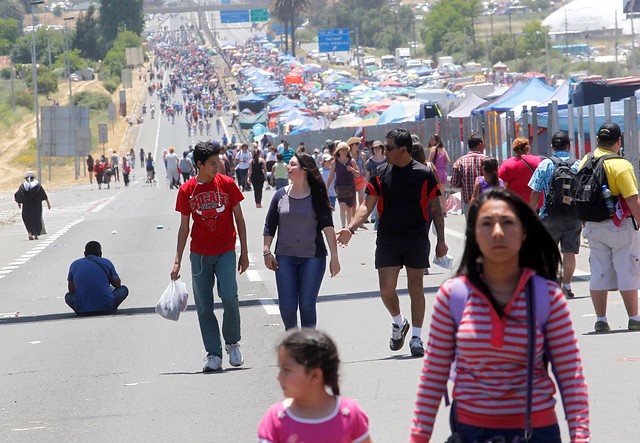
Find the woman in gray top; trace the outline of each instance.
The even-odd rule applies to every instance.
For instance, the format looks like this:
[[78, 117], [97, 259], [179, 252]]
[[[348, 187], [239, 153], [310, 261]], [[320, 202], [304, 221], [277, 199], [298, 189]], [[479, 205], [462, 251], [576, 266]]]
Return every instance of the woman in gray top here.
[[[322, 236], [323, 232], [329, 246], [330, 258], [329, 270], [332, 277], [338, 274], [340, 270], [331, 208], [325, 184], [312, 156], [298, 152], [287, 165], [288, 177], [291, 183], [276, 192], [271, 202], [266, 218], [264, 230], [264, 246], [263, 253], [265, 265], [268, 269], [275, 271], [280, 313], [286, 330], [297, 327], [297, 313], [299, 308], [301, 327], [316, 328], [316, 302], [326, 267], [327, 250]], [[274, 255], [271, 251], [271, 246], [277, 231], [278, 236]]]

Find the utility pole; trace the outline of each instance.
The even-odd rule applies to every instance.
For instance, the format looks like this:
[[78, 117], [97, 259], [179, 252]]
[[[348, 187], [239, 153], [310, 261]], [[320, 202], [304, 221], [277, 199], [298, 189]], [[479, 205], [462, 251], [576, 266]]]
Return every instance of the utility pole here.
[[[564, 22], [565, 28], [564, 38], [565, 46], [564, 52], [565, 60], [568, 54], [568, 25], [567, 12], [565, 9], [565, 18]], [[617, 24], [616, 27], [617, 29]]]
[[618, 68], [618, 62], [619, 64], [618, 55], [618, 19], [617, 8], [615, 11], [615, 42], [614, 46], [615, 54], [615, 63], [614, 67], [615, 77], [619, 77]]
[[632, 36], [631, 45], [631, 74], [634, 75], [636, 71], [636, 65], [635, 42], [635, 31], [634, 26], [635, 10], [635, 6], [636, 0], [632, 0], [631, 5], [631, 13], [628, 15], [631, 19], [631, 38]]
[[359, 47], [360, 49], [359, 42], [359, 27], [356, 27], [356, 55], [357, 65], [358, 79], [362, 78], [361, 77], [361, 69], [360, 58], [360, 54]]
[[37, 169], [38, 179], [41, 183], [42, 181], [41, 146], [40, 139], [39, 106], [38, 101], [37, 65], [36, 50], [36, 42], [35, 38], [36, 30], [34, 9], [36, 5], [44, 3], [44, 0], [31, 0], [30, 3], [31, 7], [32, 25], [32, 74], [33, 80], [34, 102], [36, 126], [36, 140], [37, 162]]
[[551, 72], [550, 65], [549, 49], [548, 34], [548, 30], [545, 30], [545, 47], [546, 67], [546, 73], [547, 79], [550, 79], [550, 70]]
[[67, 75], [69, 87], [69, 98], [70, 114], [71, 136], [74, 140], [75, 152], [74, 159], [75, 179], [77, 180], [79, 176], [79, 166], [77, 150], [76, 130], [74, 118], [74, 105], [72, 91], [71, 68], [71, 63], [68, 55], [67, 38], [67, 21], [74, 20], [74, 17], [64, 17], [63, 49], [64, 51], [65, 65], [68, 65], [67, 71]]
[[467, 40], [466, 27], [464, 27], [463, 30], [463, 39], [464, 53], [464, 57], [463, 59], [464, 61], [465, 66], [467, 62]]
[[13, 63], [13, 61], [11, 61], [10, 69], [11, 91], [11, 102], [12, 112], [16, 113], [15, 112], [15, 105], [16, 107], [15, 100], [15, 84], [14, 86], [15, 78], [15, 69]]

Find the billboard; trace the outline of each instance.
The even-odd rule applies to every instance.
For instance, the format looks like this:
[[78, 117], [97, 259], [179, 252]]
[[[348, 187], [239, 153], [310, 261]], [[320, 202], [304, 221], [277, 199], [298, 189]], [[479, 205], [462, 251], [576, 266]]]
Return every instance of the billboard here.
[[640, 13], [640, 0], [623, 0], [623, 13], [627, 14], [634, 13]]

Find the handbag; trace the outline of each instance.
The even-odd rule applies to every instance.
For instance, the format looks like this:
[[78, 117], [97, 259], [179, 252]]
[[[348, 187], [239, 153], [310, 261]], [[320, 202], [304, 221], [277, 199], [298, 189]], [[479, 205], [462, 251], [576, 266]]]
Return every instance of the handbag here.
[[[492, 436], [483, 443], [501, 442], [502, 443], [530, 443], [532, 435], [532, 408], [533, 386], [533, 373], [535, 361], [535, 346], [536, 336], [535, 332], [536, 324], [536, 307], [533, 298], [533, 288], [532, 279], [528, 280], [525, 293], [527, 310], [527, 324], [528, 328], [527, 339], [527, 373], [526, 396], [525, 419], [525, 428], [523, 437], [517, 436], [510, 440], [498, 435]], [[452, 434], [444, 443], [465, 443], [464, 439], [457, 433], [455, 428], [454, 411], [450, 422]], [[455, 401], [451, 406], [455, 409]]]

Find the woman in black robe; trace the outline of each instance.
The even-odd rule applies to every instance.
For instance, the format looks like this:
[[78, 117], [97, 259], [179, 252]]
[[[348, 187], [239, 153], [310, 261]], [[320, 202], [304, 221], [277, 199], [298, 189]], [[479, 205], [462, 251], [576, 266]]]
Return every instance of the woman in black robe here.
[[36, 179], [33, 171], [27, 171], [24, 182], [15, 194], [15, 200], [18, 204], [18, 207], [22, 209], [22, 218], [25, 226], [28, 232], [28, 236], [29, 240], [37, 239], [43, 232], [42, 205], [42, 201], [46, 201], [49, 210], [52, 208], [45, 190]]

